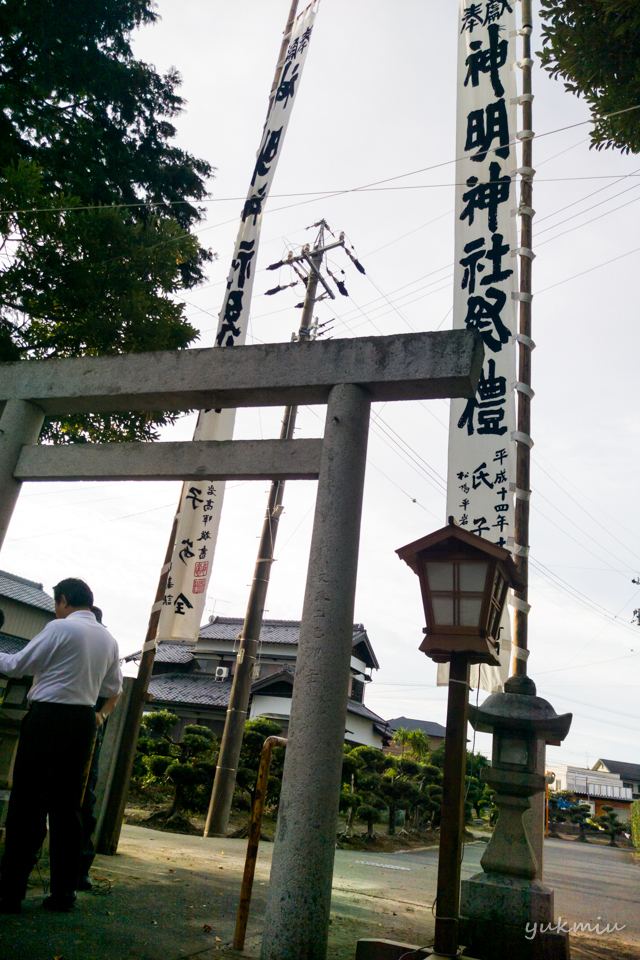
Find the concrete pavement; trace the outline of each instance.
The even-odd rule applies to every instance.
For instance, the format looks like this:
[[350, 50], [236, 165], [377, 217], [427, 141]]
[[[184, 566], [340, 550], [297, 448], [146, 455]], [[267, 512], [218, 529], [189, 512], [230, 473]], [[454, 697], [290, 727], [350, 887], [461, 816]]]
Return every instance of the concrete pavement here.
[[[0, 960], [210, 960], [242, 956], [231, 949], [246, 842], [177, 835], [125, 825], [119, 855], [97, 858], [93, 873], [97, 881], [95, 894], [80, 894], [78, 908], [68, 915], [50, 915], [40, 909], [42, 886], [32, 887], [23, 917], [0, 916]], [[410, 943], [429, 944], [433, 933], [431, 906], [436, 889], [437, 849], [397, 854], [336, 851], [329, 953], [330, 960], [353, 960], [357, 938], [378, 936]], [[640, 869], [629, 850], [552, 840], [545, 842], [546, 878], [556, 891], [556, 912], [570, 923], [600, 920], [627, 925], [621, 935], [573, 939], [572, 960], [640, 960]], [[245, 957], [258, 957], [273, 844], [264, 843], [260, 850]], [[462, 871], [464, 877], [478, 871], [484, 843], [466, 845]]]

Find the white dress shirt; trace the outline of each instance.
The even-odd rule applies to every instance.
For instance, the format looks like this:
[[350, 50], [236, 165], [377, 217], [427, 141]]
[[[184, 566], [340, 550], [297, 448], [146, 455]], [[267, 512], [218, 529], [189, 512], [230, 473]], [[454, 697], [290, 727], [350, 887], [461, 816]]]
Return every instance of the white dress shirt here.
[[28, 695], [29, 700], [76, 705], [95, 706], [98, 696], [109, 698], [121, 693], [122, 679], [117, 642], [103, 625], [98, 622], [92, 612], [78, 609], [63, 619], [54, 619], [19, 652], [12, 655], [0, 653], [0, 672], [10, 677], [34, 676], [34, 681]]

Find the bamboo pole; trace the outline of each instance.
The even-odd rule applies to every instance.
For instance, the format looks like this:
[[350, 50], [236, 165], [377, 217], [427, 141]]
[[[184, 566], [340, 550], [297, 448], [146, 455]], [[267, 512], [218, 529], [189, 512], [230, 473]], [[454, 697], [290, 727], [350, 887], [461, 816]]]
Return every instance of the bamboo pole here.
[[[147, 689], [152, 675], [155, 658], [157, 632], [160, 616], [160, 606], [166, 591], [166, 585], [178, 527], [179, 511], [184, 492], [184, 484], [178, 503], [178, 511], [174, 519], [164, 564], [159, 578], [155, 602], [152, 609], [137, 677], [132, 691], [117, 763], [100, 840], [99, 853], [115, 854], [118, 844], [144, 706], [148, 698]], [[295, 20], [299, 0], [292, 0], [274, 74], [265, 124], [272, 110]]]
[[267, 789], [269, 772], [273, 748], [277, 746], [286, 746], [287, 739], [275, 736], [270, 736], [265, 740], [262, 750], [251, 815], [248, 843], [233, 945], [235, 950], [242, 950], [244, 946], [252, 894], [252, 888], [254, 877]]
[[534, 173], [532, 166], [532, 146], [531, 39], [532, 23], [531, 0], [522, 0], [522, 26], [523, 48], [522, 71], [523, 80], [522, 107], [522, 153], [521, 186], [519, 213], [521, 220], [520, 245], [520, 275], [517, 406], [517, 445], [514, 559], [525, 587], [515, 593], [514, 654], [514, 675], [526, 676], [527, 671], [528, 641], [528, 569], [530, 500], [531, 392], [532, 314], [532, 221], [534, 213], [532, 206], [532, 185]]

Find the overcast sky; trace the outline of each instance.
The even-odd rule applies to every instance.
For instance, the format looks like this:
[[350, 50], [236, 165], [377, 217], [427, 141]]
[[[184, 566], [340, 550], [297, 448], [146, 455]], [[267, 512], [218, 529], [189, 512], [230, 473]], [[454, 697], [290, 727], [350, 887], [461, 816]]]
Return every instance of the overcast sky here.
[[[640, 159], [618, 153], [589, 151], [586, 107], [536, 67], [534, 73], [534, 208], [534, 386], [532, 476], [530, 675], [559, 712], [574, 712], [572, 731], [562, 747], [549, 750], [552, 760], [592, 765], [598, 757], [638, 762], [640, 628], [631, 622], [640, 600], [640, 543], [637, 510], [638, 429], [637, 414], [638, 314], [633, 292], [640, 266], [637, 231]], [[275, 276], [263, 269], [296, 245], [314, 239], [309, 226], [324, 216], [335, 231], [344, 230], [368, 272], [364, 278], [339, 253], [329, 263], [345, 271], [350, 298], [317, 307], [321, 322], [333, 318], [335, 338], [443, 329], [451, 323], [457, 0], [322, 0], [307, 63], [263, 224], [249, 341], [287, 341], [299, 322], [300, 289], [265, 298]], [[180, 4], [159, 0], [160, 23], [136, 34], [136, 54], [163, 71], [174, 65], [182, 73], [187, 110], [178, 122], [179, 145], [217, 166], [201, 240], [219, 255], [204, 286], [188, 295], [185, 313], [201, 331], [200, 346], [211, 346], [243, 198], [252, 172], [289, 0], [188, 0]], [[417, 580], [393, 550], [444, 524], [448, 408], [445, 401], [374, 405], [365, 496], [355, 620], [365, 624], [381, 665], [365, 701], [385, 719], [401, 715], [444, 722], [446, 691], [435, 687], [436, 666], [418, 651], [424, 622]], [[87, 578], [124, 653], [141, 646], [180, 488], [178, 483], [25, 484], [6, 542], [0, 566], [50, 586], [66, 575]], [[206, 613], [244, 616], [266, 498], [267, 483], [229, 483]], [[316, 484], [288, 482], [266, 617], [298, 619], [301, 613]], [[281, 410], [240, 411], [236, 438], [277, 437]], [[320, 436], [325, 408], [301, 410], [297, 436]], [[162, 439], [191, 439], [194, 418], [186, 417]], [[324, 195], [387, 180], [376, 189]]]

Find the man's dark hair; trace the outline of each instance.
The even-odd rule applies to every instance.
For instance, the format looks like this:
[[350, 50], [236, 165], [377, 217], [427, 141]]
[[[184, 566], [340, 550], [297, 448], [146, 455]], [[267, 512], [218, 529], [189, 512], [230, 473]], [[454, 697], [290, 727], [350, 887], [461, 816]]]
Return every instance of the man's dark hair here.
[[73, 607], [91, 607], [93, 604], [93, 593], [86, 582], [78, 578], [66, 578], [54, 586], [53, 590], [56, 603], [64, 596], [68, 604]]
[[102, 624], [102, 616], [103, 616], [101, 608], [94, 605], [91, 607], [91, 611], [94, 615], [99, 623]]

